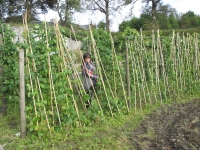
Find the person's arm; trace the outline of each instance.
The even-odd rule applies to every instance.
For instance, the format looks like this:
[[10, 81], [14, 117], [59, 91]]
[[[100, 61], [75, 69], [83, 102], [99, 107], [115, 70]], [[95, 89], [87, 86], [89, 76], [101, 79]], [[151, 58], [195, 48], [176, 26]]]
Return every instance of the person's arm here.
[[91, 78], [96, 81], [98, 80], [98, 76], [93, 74], [89, 76], [91, 77], [89, 78]]
[[97, 81], [98, 78], [97, 75], [93, 74], [94, 69], [95, 71], [95, 66], [91, 63], [92, 64], [87, 64], [86, 67], [86, 71], [89, 77], [92, 79]]

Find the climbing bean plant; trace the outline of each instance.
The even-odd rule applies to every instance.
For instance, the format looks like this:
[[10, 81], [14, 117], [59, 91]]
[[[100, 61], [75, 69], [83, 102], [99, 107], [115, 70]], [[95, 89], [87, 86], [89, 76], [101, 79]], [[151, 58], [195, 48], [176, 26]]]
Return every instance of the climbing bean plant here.
[[129, 49], [130, 59], [131, 81], [132, 99], [135, 106], [135, 109], [139, 107], [141, 110], [147, 103], [156, 103], [174, 99], [186, 93], [191, 94], [193, 93], [198, 94], [199, 84], [199, 59], [198, 61], [199, 53], [199, 34], [194, 33], [193, 35], [185, 34], [187, 35], [179, 35], [179, 33], [175, 33], [173, 32], [171, 36], [165, 37], [160, 36], [159, 29], [157, 33], [152, 33], [151, 39], [142, 35], [131, 40], [128, 40], [127, 43]]
[[19, 80], [18, 57], [18, 43], [14, 43], [13, 40], [13, 39], [15, 36], [15, 34], [9, 25], [3, 24], [1, 24], [0, 29], [0, 34], [2, 38], [2, 43], [0, 46], [0, 66], [3, 68], [4, 72], [2, 78], [2, 83], [1, 93], [4, 93], [4, 96], [7, 102], [7, 114], [15, 114], [19, 113]]
[[[90, 51], [97, 70], [98, 77], [97, 90], [95, 90], [92, 105], [93, 106], [86, 110], [85, 103], [89, 97], [83, 89], [82, 78], [79, 74], [74, 59], [73, 53], [66, 44], [66, 38], [58, 25], [48, 26], [44, 23], [40, 25], [36, 25], [30, 29], [26, 23], [24, 26], [24, 45], [14, 44], [12, 41], [13, 33], [8, 26], [2, 26], [0, 32], [3, 36], [3, 45], [1, 45], [1, 64], [5, 69], [4, 87], [3, 91], [7, 94], [6, 97], [9, 101], [9, 109], [14, 107], [19, 110], [18, 93], [19, 80], [18, 65], [18, 54], [17, 47], [24, 48], [25, 51], [26, 103], [27, 125], [28, 133], [41, 138], [47, 138], [54, 132], [70, 132], [70, 128], [81, 128], [85, 126], [91, 126], [96, 122], [100, 123], [104, 121], [109, 117], [114, 117], [120, 114], [127, 114], [133, 110], [142, 109], [149, 104], [155, 104], [170, 100], [185, 93], [197, 93], [199, 88], [199, 34], [188, 35], [190, 34], [181, 35], [173, 32], [171, 36], [165, 37], [158, 31], [147, 37], [140, 32], [127, 28], [122, 35], [121, 40], [116, 50], [115, 43], [112, 34], [100, 29], [91, 29], [87, 32], [87, 40], [88, 44], [84, 46], [84, 51]], [[125, 66], [125, 49], [128, 50], [130, 76], [131, 94], [130, 100], [132, 105], [128, 107], [127, 88], [125, 77], [126, 73]], [[78, 48], [78, 53], [82, 59], [83, 51]], [[77, 38], [72, 26], [72, 33], [75, 40]]]
[[62, 128], [66, 125], [73, 126], [80, 126], [80, 116], [76, 100], [77, 100], [77, 96], [73, 93], [72, 80], [71, 82], [72, 70], [71, 65], [68, 59], [67, 53], [64, 50], [64, 46], [62, 42], [61, 38], [54, 28], [45, 26], [43, 23], [43, 27], [36, 25], [32, 32], [27, 26], [26, 37], [26, 41], [30, 47], [26, 49], [27, 62], [26, 60], [27, 68], [27, 85], [29, 92], [28, 97], [29, 95], [30, 100], [26, 107], [27, 113], [28, 122], [29, 122], [28, 126], [31, 132], [36, 133], [36, 135], [42, 136], [49, 132], [50, 133]]

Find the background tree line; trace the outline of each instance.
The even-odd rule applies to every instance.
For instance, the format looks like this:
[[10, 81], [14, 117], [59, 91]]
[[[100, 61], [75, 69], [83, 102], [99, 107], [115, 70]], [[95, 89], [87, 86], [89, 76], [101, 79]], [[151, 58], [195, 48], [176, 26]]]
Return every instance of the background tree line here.
[[65, 22], [71, 21], [72, 15], [75, 12], [81, 11], [82, 8], [81, 7], [82, 1], [80, 0], [59, 0], [61, 1], [53, 0], [0, 0], [0, 19], [5, 22], [22, 22], [22, 16], [25, 12], [26, 10], [27, 14], [27, 21], [30, 22], [35, 20], [39, 20], [39, 16], [40, 14], [44, 14], [48, 12], [48, 10], [52, 10], [57, 11], [60, 18], [60, 23], [63, 25], [67, 23]]
[[73, 17], [74, 13], [79, 12], [84, 13], [84, 11], [88, 11], [92, 14], [97, 11], [102, 13], [105, 17], [104, 21], [100, 21], [97, 26], [104, 29], [109, 30], [110, 25], [113, 19], [119, 15], [124, 7], [128, 5], [131, 5], [129, 18], [132, 19], [124, 21], [119, 25], [119, 31], [123, 31], [128, 27], [137, 29], [138, 31], [141, 27], [144, 30], [155, 29], [159, 28], [160, 29], [181, 29], [199, 27], [200, 25], [200, 16], [195, 14], [192, 10], [182, 14], [178, 13], [175, 9], [168, 4], [164, 4], [162, 0], [142, 0], [140, 1], [146, 5], [143, 6], [141, 14], [139, 18], [134, 17], [131, 13], [131, 10], [134, 9], [134, 4], [140, 0], [114, 0], [116, 1], [110, 0], [59, 0], [61, 1], [55, 0], [0, 0], [0, 18], [1, 22], [22, 22], [22, 16], [26, 10], [27, 12], [27, 21], [30, 22], [34, 20], [39, 20], [39, 14], [44, 14], [48, 12], [48, 10], [52, 10], [57, 11], [60, 19], [59, 21], [62, 26], [67, 26], [73, 22]]
[[[134, 17], [131, 19], [127, 21], [123, 21], [119, 26], [119, 31], [124, 31], [127, 27], [134, 28], [139, 31], [141, 27], [143, 30], [158, 29], [156, 28], [163, 29], [182, 29], [195, 28], [200, 27], [200, 16], [195, 14], [193, 11], [189, 11], [185, 13], [181, 14], [179, 14], [173, 9], [175, 11], [168, 11], [167, 13], [167, 9], [164, 11], [159, 12], [156, 14], [155, 23], [156, 24], [154, 24], [151, 14], [148, 13], [150, 12], [143, 12], [140, 16], [140, 18]], [[162, 6], [168, 8], [169, 6], [170, 5], [165, 5], [167, 6]]]

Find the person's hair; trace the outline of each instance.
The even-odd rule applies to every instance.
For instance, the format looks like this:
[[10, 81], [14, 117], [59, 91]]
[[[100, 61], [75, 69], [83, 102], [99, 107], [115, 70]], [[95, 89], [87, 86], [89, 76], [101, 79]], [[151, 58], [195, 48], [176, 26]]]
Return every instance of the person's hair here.
[[90, 53], [86, 52], [85, 54], [84, 52], [83, 59], [84, 61], [87, 57], [91, 57]]
[[[87, 57], [91, 57], [90, 53], [86, 52], [86, 54], [85, 52], [83, 56], [81, 68], [83, 68], [83, 67], [85, 64], [85, 60]], [[91, 63], [91, 58], [90, 61]]]

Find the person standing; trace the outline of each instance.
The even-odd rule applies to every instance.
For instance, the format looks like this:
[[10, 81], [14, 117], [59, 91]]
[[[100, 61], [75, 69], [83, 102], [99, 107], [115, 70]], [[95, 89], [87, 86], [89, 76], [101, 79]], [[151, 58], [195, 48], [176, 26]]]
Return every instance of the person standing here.
[[92, 98], [93, 95], [95, 90], [98, 78], [97, 75], [93, 74], [93, 73], [96, 68], [92, 62], [91, 60], [91, 56], [88, 52], [83, 55], [82, 71], [83, 81], [83, 85], [86, 92], [89, 96], [90, 97], [88, 101], [86, 103], [86, 108], [89, 108], [91, 106]]

